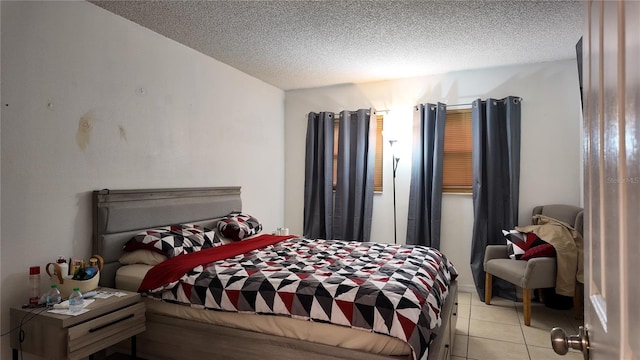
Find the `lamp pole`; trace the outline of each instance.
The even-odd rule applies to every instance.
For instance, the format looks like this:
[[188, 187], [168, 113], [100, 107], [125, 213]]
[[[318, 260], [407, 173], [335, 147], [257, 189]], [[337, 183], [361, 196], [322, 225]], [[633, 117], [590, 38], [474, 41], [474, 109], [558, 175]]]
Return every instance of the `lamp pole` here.
[[398, 163], [399, 161], [399, 157], [396, 157], [394, 150], [393, 152], [393, 147], [397, 140], [389, 140], [390, 145], [392, 149], [392, 162], [393, 168], [392, 166], [393, 184], [393, 211], [394, 233], [394, 244], [397, 244], [397, 231], [396, 210], [397, 206], [396, 205], [396, 175]]

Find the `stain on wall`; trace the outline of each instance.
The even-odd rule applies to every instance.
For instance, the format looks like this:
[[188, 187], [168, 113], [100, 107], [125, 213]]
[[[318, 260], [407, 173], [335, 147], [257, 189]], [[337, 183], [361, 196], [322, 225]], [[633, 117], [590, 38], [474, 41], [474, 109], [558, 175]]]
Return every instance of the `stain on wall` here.
[[127, 140], [126, 132], [123, 126], [121, 125], [120, 124], [119, 129], [120, 139], [126, 142]]
[[82, 116], [79, 121], [76, 136], [76, 142], [79, 148], [84, 151], [87, 147], [89, 145], [92, 127], [92, 122], [94, 121], [92, 111], [89, 111]]

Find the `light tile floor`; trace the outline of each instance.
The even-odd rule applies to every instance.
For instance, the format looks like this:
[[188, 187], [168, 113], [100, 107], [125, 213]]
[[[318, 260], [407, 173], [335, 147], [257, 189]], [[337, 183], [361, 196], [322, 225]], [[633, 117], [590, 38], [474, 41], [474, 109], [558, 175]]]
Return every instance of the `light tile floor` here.
[[551, 346], [549, 333], [552, 328], [558, 326], [563, 328], [569, 335], [576, 334], [581, 321], [574, 319], [573, 310], [563, 311], [551, 309], [539, 303], [532, 303], [532, 315], [531, 326], [525, 326], [522, 311], [522, 303], [512, 301], [496, 297], [491, 300], [491, 305], [487, 305], [474, 293], [464, 293], [460, 292], [458, 300], [458, 317], [452, 360], [543, 360], [554, 359], [579, 360], [583, 359], [582, 353], [572, 350], [564, 356], [556, 355]]

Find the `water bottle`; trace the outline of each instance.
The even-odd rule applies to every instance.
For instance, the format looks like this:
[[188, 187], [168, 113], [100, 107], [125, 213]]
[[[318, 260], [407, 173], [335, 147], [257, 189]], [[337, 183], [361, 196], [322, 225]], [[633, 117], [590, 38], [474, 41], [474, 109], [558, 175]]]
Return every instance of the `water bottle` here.
[[46, 307], [49, 309], [53, 308], [55, 304], [57, 304], [61, 302], [61, 294], [59, 290], [58, 289], [56, 284], [52, 284], [50, 289], [46, 296]]
[[41, 294], [40, 291], [40, 266], [32, 266], [29, 270], [29, 286], [30, 290], [29, 297], [29, 307], [35, 307], [38, 305]]
[[83, 295], [80, 293], [79, 288], [74, 288], [72, 293], [70, 294], [69, 299], [69, 311], [72, 313], [76, 313], [82, 310], [84, 302]]

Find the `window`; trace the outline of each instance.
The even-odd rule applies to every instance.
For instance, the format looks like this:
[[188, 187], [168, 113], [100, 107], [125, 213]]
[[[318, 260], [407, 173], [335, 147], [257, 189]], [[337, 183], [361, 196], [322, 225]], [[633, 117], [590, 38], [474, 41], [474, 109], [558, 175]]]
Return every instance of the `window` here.
[[[383, 122], [383, 115], [376, 115], [377, 125], [376, 144], [376, 148], [374, 174], [374, 192], [382, 192], [383, 188], [383, 180], [382, 182], [383, 174], [383, 140], [382, 136]], [[333, 187], [335, 191], [337, 180], [337, 160], [338, 150], [339, 128], [339, 120], [334, 120], [334, 139], [333, 162]]]
[[472, 128], [472, 109], [465, 109], [447, 110], [446, 115], [444, 147], [443, 172], [443, 192], [456, 193], [472, 193], [472, 138], [471, 134]]

